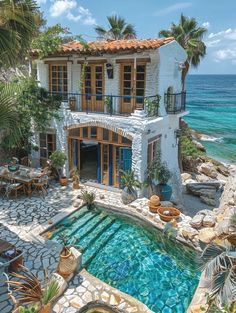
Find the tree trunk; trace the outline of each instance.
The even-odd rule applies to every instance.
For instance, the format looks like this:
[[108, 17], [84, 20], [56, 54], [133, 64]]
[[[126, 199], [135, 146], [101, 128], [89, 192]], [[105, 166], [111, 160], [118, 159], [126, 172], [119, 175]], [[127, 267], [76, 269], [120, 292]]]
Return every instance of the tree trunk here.
[[185, 83], [186, 77], [188, 73], [189, 69], [190, 66], [188, 61], [185, 61], [185, 68], [183, 68], [182, 73], [182, 78], [181, 76], [182, 84], [182, 91], [185, 91]]

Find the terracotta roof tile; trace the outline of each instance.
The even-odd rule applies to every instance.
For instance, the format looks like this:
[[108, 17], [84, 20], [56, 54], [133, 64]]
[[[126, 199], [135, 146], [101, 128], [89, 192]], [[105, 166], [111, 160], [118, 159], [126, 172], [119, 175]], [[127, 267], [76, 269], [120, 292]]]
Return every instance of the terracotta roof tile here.
[[59, 52], [67, 53], [69, 52], [85, 54], [94, 54], [103, 52], [104, 53], [113, 53], [130, 50], [137, 51], [143, 50], [156, 49], [164, 45], [173, 41], [174, 40], [173, 36], [168, 38], [158, 39], [151, 39], [141, 40], [137, 39], [129, 40], [124, 40], [102, 41], [87, 42], [88, 49], [85, 49], [84, 45], [79, 42], [75, 41], [70, 42], [61, 46], [62, 50]]

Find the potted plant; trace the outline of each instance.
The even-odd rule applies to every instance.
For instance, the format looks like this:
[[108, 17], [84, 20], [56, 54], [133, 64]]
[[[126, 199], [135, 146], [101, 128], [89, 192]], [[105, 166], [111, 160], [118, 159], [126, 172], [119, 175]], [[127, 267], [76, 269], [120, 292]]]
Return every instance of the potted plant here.
[[94, 192], [90, 192], [86, 190], [84, 191], [82, 191], [82, 198], [83, 202], [87, 205], [88, 209], [91, 209], [93, 207], [96, 196]]
[[135, 176], [135, 175], [134, 171], [130, 170], [131, 171], [125, 171], [121, 170], [121, 187], [123, 190], [121, 196], [122, 201], [124, 204], [128, 204], [132, 202], [137, 199], [137, 193], [136, 188], [141, 188], [141, 184]]
[[172, 188], [171, 186], [167, 184], [172, 175], [170, 171], [167, 166], [166, 162], [162, 162], [160, 161], [157, 168], [156, 177], [157, 178], [159, 182], [159, 186], [160, 196], [162, 201], [169, 201], [171, 198], [172, 192]]
[[73, 183], [73, 189], [79, 189], [79, 180], [80, 178], [78, 169], [75, 167], [70, 171], [70, 176], [72, 177]]
[[[59, 292], [59, 286], [57, 281], [53, 279], [49, 281], [46, 277], [44, 284], [44, 288], [41, 284], [40, 280], [26, 268], [23, 266], [21, 274], [14, 273], [10, 274], [17, 279], [8, 281], [7, 282], [12, 288], [16, 295], [15, 302], [20, 305], [19, 309], [19, 313], [23, 312], [25, 313], [32, 312], [47, 313], [51, 312], [52, 303], [55, 298]], [[34, 305], [30, 307], [29, 305]]]
[[69, 99], [69, 106], [71, 111], [75, 111], [76, 109], [76, 97], [75, 96], [71, 96]]
[[67, 158], [64, 152], [57, 150], [53, 152], [50, 157], [51, 163], [52, 168], [56, 171], [57, 175], [57, 176], [59, 179], [61, 186], [66, 186], [68, 182], [68, 180], [66, 176], [63, 176], [62, 171], [63, 166], [64, 166], [67, 159]]
[[57, 270], [58, 274], [59, 274], [65, 278], [69, 276], [73, 273], [75, 272], [77, 266], [77, 262], [75, 258], [70, 249], [72, 242], [67, 238], [65, 233], [64, 233], [59, 236], [59, 241], [63, 246], [63, 247], [60, 254], [60, 259]]
[[[162, 201], [169, 201], [171, 197], [172, 193], [172, 189], [171, 186], [167, 185], [167, 183], [171, 177], [172, 175], [167, 166], [166, 162], [162, 162], [160, 156], [158, 156], [148, 167], [146, 174], [147, 178], [145, 184], [146, 186], [150, 186], [152, 191], [152, 195], [154, 192], [158, 193]], [[156, 189], [155, 191], [156, 187], [158, 187], [157, 190]]]

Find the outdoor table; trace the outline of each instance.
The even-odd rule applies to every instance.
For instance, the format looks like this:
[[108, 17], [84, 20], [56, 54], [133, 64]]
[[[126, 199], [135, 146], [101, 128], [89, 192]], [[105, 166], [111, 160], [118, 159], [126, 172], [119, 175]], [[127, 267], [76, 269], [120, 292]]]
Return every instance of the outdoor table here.
[[[9, 180], [13, 180], [16, 182], [23, 183], [27, 188], [27, 193], [30, 197], [32, 193], [32, 185], [35, 179], [40, 177], [41, 171], [37, 169], [28, 167], [21, 165], [20, 166], [19, 170], [15, 172], [10, 172], [2, 174], [2, 170], [7, 169], [8, 169], [8, 165], [0, 167], [0, 178], [2, 179]], [[30, 177], [21, 175], [20, 173], [22, 170], [26, 171], [26, 170], [30, 172], [31, 173]]]

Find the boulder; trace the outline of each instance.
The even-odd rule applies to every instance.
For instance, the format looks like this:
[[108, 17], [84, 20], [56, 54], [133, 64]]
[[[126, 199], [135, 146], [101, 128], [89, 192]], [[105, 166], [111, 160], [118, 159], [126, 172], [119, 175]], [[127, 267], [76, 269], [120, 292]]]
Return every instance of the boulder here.
[[205, 196], [200, 196], [201, 202], [202, 202], [210, 206], [215, 207], [216, 205], [216, 200], [214, 199], [209, 198]]
[[198, 170], [199, 172], [204, 174], [209, 177], [213, 178], [217, 178], [217, 174], [218, 176], [215, 166], [210, 162], [205, 162], [207, 163], [202, 163], [198, 168]]
[[194, 143], [197, 149], [203, 152], [206, 152], [206, 148], [199, 142], [195, 140], [191, 141]]
[[199, 174], [201, 175], [196, 175], [196, 181], [199, 182], [208, 182], [209, 181], [209, 177], [203, 174]]
[[183, 182], [186, 182], [184, 181], [188, 180], [192, 178], [191, 174], [187, 173], [182, 173], [181, 176]]
[[216, 170], [221, 174], [224, 176], [228, 177], [230, 174], [230, 173], [227, 167], [226, 168], [223, 164], [218, 166], [217, 166]]
[[202, 223], [204, 218], [204, 215], [198, 214], [194, 216], [190, 223], [190, 224], [193, 228], [198, 229], [202, 227]]
[[215, 225], [215, 221], [216, 221], [214, 216], [210, 215], [205, 215], [203, 219], [203, 223], [202, 223], [204, 227], [213, 227]]
[[198, 236], [200, 241], [201, 241], [208, 244], [209, 243], [214, 239], [215, 239], [217, 234], [216, 233], [213, 228], [204, 228], [200, 230]]
[[186, 225], [187, 226], [183, 226], [180, 230], [180, 234], [184, 237], [191, 239], [193, 239], [197, 234], [198, 236], [198, 231], [195, 229], [191, 227]]

